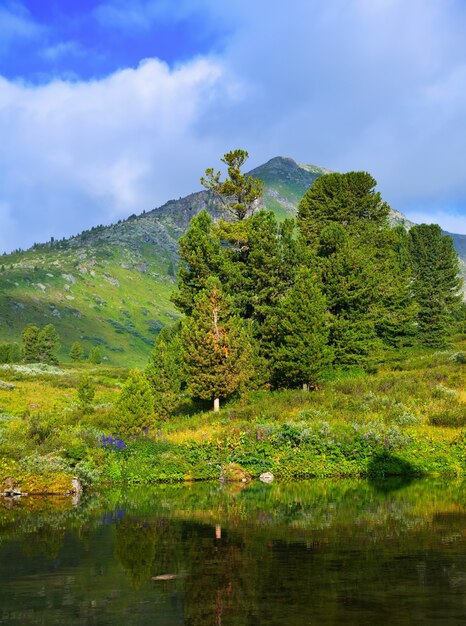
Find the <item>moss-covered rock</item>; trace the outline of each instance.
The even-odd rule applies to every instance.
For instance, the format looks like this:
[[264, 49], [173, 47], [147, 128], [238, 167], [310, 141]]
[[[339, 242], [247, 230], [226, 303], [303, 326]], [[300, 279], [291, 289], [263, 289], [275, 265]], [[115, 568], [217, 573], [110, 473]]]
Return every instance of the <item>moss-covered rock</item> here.
[[236, 463], [229, 463], [222, 468], [220, 475], [220, 480], [223, 482], [247, 482], [251, 481], [252, 477], [246, 470]]

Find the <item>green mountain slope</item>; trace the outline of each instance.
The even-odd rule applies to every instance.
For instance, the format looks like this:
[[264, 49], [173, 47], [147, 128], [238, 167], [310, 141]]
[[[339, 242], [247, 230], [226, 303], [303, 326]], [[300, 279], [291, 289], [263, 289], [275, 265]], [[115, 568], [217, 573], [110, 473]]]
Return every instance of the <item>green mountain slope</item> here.
[[[186, 229], [192, 216], [206, 208], [215, 218], [221, 217], [221, 209], [213, 197], [204, 190], [167, 203], [160, 207], [110, 226], [99, 226], [66, 240], [38, 245], [27, 251], [2, 256], [0, 263], [0, 340], [19, 341], [24, 327], [28, 322], [42, 326], [53, 322], [62, 340], [61, 356], [66, 359], [72, 342], [80, 341], [86, 351], [98, 345], [109, 364], [143, 365], [161, 327], [177, 318], [177, 313], [169, 299], [175, 283], [177, 242]], [[279, 218], [295, 214], [300, 198], [316, 179], [329, 171], [310, 165], [299, 165], [290, 158], [275, 157], [250, 173], [266, 183], [263, 205], [276, 213]], [[466, 236], [452, 235], [458, 250], [466, 258]], [[402, 214], [393, 211], [393, 222], [407, 222]]]

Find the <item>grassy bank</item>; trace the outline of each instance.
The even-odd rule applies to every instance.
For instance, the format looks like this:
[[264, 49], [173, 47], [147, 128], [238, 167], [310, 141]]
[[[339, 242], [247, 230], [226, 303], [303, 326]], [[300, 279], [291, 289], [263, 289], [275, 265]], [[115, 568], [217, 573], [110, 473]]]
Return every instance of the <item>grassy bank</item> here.
[[[112, 406], [127, 374], [126, 370], [102, 366], [84, 366], [63, 368], [3, 367], [0, 371], [2, 384], [0, 406], [0, 486], [10, 477], [22, 491], [44, 491], [47, 483], [61, 485], [72, 475], [78, 476], [84, 484], [115, 483], [142, 483], [206, 479], [218, 479], [222, 468], [230, 464], [237, 464], [253, 477], [268, 470], [280, 478], [304, 478], [334, 476], [447, 475], [464, 476], [466, 471], [466, 344], [464, 339], [447, 351], [398, 354], [371, 373], [356, 370], [329, 373], [318, 391], [308, 392], [293, 390], [255, 392], [224, 405], [219, 414], [200, 410], [187, 402], [181, 411], [169, 420], [159, 422], [149, 434], [123, 441], [112, 425]], [[78, 402], [77, 387], [84, 372], [91, 373], [96, 383], [96, 395], [91, 409], [83, 411]]]

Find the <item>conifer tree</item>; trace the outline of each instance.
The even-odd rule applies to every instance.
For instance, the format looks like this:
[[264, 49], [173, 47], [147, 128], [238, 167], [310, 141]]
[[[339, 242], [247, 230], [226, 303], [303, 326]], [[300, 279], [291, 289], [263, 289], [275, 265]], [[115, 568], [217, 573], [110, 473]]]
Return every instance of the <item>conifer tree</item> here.
[[97, 365], [102, 363], [102, 353], [101, 349], [97, 346], [94, 346], [89, 353], [88, 358], [89, 362], [90, 362]]
[[33, 362], [37, 362], [39, 359], [39, 328], [34, 325], [30, 324], [25, 327], [22, 333], [23, 351], [23, 359], [26, 363]]
[[146, 373], [151, 387], [154, 400], [154, 409], [158, 417], [165, 419], [169, 417], [179, 403], [179, 396], [182, 386], [182, 349], [180, 333], [181, 328], [179, 323], [175, 325], [163, 328], [157, 338]]
[[204, 210], [192, 218], [187, 232], [179, 239], [180, 268], [178, 274], [178, 289], [172, 297], [175, 306], [183, 313], [189, 315], [192, 309], [195, 297], [205, 286], [208, 279], [213, 276], [221, 276], [223, 258], [220, 242], [214, 231], [214, 224], [209, 214]]
[[227, 398], [252, 377], [252, 357], [253, 353], [251, 339], [244, 323], [239, 317], [232, 315], [218, 279], [212, 278], [207, 282], [206, 287], [196, 298], [191, 315], [183, 321], [182, 332], [183, 362], [188, 392], [194, 397], [213, 401], [215, 411], [219, 410], [221, 398]]
[[60, 343], [58, 334], [53, 324], [48, 324], [39, 331], [37, 340], [38, 360], [41, 362], [51, 364], [58, 364], [58, 358], [57, 353]]
[[0, 363], [5, 364], [10, 362], [10, 344], [6, 342], [2, 342], [1, 344], [0, 342]]
[[412, 332], [414, 311], [409, 288], [409, 272], [404, 270], [396, 255], [393, 235], [389, 227], [388, 219], [389, 207], [375, 191], [375, 180], [366, 172], [351, 172], [347, 174], [330, 174], [319, 178], [306, 193], [299, 206], [298, 222], [309, 263], [320, 270], [323, 290], [331, 317], [330, 342], [334, 350], [335, 363], [343, 365], [358, 364], [365, 365], [384, 342], [394, 344]]
[[78, 342], [74, 342], [71, 347], [70, 350], [70, 356], [73, 361], [80, 361], [84, 355], [84, 351], [80, 343]]
[[147, 430], [154, 422], [154, 401], [149, 382], [144, 374], [135, 369], [130, 371], [128, 377], [123, 386], [115, 406], [114, 422], [120, 435], [134, 435], [139, 434]]
[[315, 275], [308, 268], [299, 268], [295, 282], [281, 302], [276, 311], [278, 332], [274, 363], [275, 376], [278, 383], [293, 387], [301, 385], [306, 389], [318, 382], [323, 369], [331, 363], [332, 357], [332, 352], [328, 344], [329, 334], [328, 316], [326, 312], [326, 302]]
[[236, 149], [225, 154], [221, 161], [228, 166], [228, 177], [223, 181], [220, 180], [221, 176], [220, 170], [215, 173], [214, 168], [208, 168], [205, 173], [205, 177], [201, 177], [201, 183], [204, 187], [213, 192], [230, 215], [240, 221], [244, 219], [248, 214], [252, 214], [258, 199], [261, 197], [264, 189], [264, 182], [246, 175], [241, 172], [241, 168], [249, 156], [246, 150]]
[[462, 282], [459, 276], [459, 269], [458, 258], [453, 246], [451, 237], [442, 233], [441, 228], [437, 225], [420, 224], [411, 228], [409, 232], [409, 242], [410, 262], [413, 274], [413, 293], [419, 308], [417, 316], [418, 331], [421, 342], [432, 347], [441, 347], [445, 345], [452, 330], [456, 311], [461, 301], [460, 290]]
[[375, 191], [376, 182], [371, 175], [366, 172], [351, 172], [343, 174], [334, 173], [323, 176], [316, 180], [301, 200], [298, 211], [298, 221], [301, 233], [307, 243], [315, 244], [319, 243], [320, 233], [323, 228], [333, 223], [343, 225], [347, 231], [360, 231], [361, 224], [365, 225], [366, 230], [373, 226], [377, 229], [388, 224], [389, 206], [383, 201], [379, 193]]

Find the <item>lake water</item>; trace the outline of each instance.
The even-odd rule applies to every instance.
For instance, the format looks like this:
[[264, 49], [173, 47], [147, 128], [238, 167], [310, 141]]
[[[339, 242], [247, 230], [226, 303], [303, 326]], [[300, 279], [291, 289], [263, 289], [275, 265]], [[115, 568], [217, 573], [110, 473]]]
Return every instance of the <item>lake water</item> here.
[[0, 625], [93, 625], [208, 626], [405, 625], [457, 625], [466, 623], [466, 482], [438, 480], [373, 483], [355, 480], [318, 480], [306, 482], [266, 485], [256, 482], [245, 487], [213, 483], [102, 490], [100, 494], [84, 497], [76, 507], [67, 498], [0, 500]]

